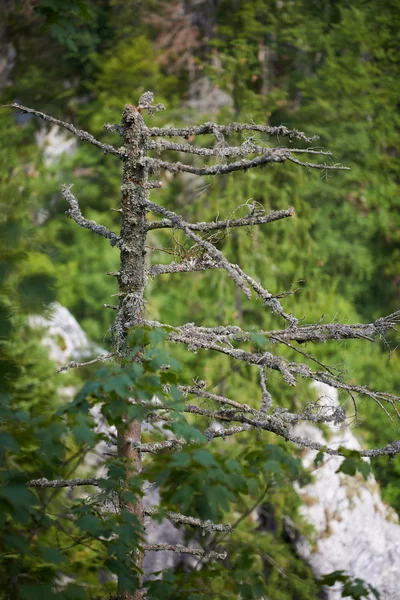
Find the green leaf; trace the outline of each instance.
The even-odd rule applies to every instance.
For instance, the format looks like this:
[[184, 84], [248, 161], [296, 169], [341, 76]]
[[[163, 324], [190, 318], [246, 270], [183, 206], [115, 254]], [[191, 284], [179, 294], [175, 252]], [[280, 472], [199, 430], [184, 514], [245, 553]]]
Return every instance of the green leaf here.
[[250, 335], [250, 340], [253, 345], [258, 347], [263, 348], [269, 344], [269, 340], [266, 336], [259, 333], [254, 333]]
[[23, 584], [19, 586], [19, 593], [21, 600], [52, 600], [57, 598], [56, 594], [53, 590], [53, 586], [49, 584], [43, 583], [38, 584], [28, 584], [30, 585]]
[[349, 458], [345, 458], [340, 465], [336, 472], [337, 473], [341, 472], [351, 476], [355, 475], [358, 470], [366, 481], [371, 473], [371, 467], [370, 463], [362, 459], [358, 454]]
[[4, 432], [0, 432], [0, 453], [2, 453], [7, 450], [11, 450], [12, 452], [17, 453], [20, 451], [20, 447], [18, 443], [16, 442], [15, 438], [8, 433]]
[[203, 466], [208, 467], [214, 466], [218, 466], [218, 464], [215, 459], [212, 453], [209, 451], [205, 449], [201, 449], [199, 450], [194, 450], [193, 453], [193, 459]]
[[66, 557], [54, 547], [47, 547], [39, 545], [38, 548], [40, 553], [46, 562], [57, 565], [59, 565], [66, 560]]

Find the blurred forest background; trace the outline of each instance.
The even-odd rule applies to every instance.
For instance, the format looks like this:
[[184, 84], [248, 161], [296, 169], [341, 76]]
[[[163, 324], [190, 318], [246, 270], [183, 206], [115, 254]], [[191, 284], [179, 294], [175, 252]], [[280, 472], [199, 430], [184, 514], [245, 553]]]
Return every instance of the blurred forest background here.
[[[400, 52], [400, 12], [398, 0], [275, 0], [145, 0], [3, 0], [1, 20], [1, 104], [16, 101], [84, 128], [105, 142], [115, 143], [115, 135], [102, 129], [105, 122], [118, 123], [124, 103], [135, 103], [143, 92], [150, 89], [168, 109], [153, 119], [153, 125], [200, 123], [208, 119], [224, 123], [235, 120], [276, 125], [283, 124], [320, 137], [316, 145], [334, 151], [334, 160], [351, 167], [351, 172], [326, 174], [302, 169], [291, 164], [204, 180], [196, 177], [169, 176], [156, 199], [193, 222], [243, 215], [239, 206], [255, 201], [268, 210], [295, 207], [296, 217], [246, 231], [234, 231], [219, 243], [228, 257], [277, 294], [293, 285], [300, 290], [283, 301], [286, 310], [307, 321], [370, 322], [399, 308], [400, 274]], [[113, 312], [102, 308], [116, 291], [115, 281], [104, 273], [118, 269], [118, 253], [102, 239], [92, 236], [65, 217], [66, 207], [59, 191], [63, 183], [74, 183], [85, 216], [119, 231], [118, 212], [120, 173], [117, 163], [88, 145], [63, 146], [70, 150], [56, 158], [43, 141], [42, 122], [3, 108], [0, 112], [0, 226], [1, 380], [3, 399], [13, 397], [14, 407], [30, 416], [30, 447], [19, 453], [18, 464], [32, 477], [43, 475], [34, 457], [40, 427], [49, 427], [60, 385], [79, 385], [89, 374], [84, 372], [59, 376], [40, 343], [41, 333], [28, 327], [27, 316], [40, 313], [54, 300], [68, 308], [94, 342], [107, 349]], [[256, 303], [243, 302], [230, 281], [218, 272], [158, 278], [149, 288], [149, 318], [178, 325], [187, 322], [210, 326], [233, 324], [268, 329], [275, 324], [274, 318]], [[287, 543], [281, 523], [284, 513], [295, 519], [299, 499], [291, 487], [283, 484], [269, 497], [275, 525], [263, 541], [265, 553], [294, 576], [281, 579], [279, 571], [264, 560], [264, 580], [273, 599], [317, 598], [313, 576]], [[400, 358], [382, 342], [355, 341], [321, 345], [318, 356], [326, 363], [344, 365], [350, 378], [371, 388], [396, 392], [400, 382]], [[256, 373], [232, 364], [227, 356], [192, 355], [174, 348], [188, 382], [193, 371], [229, 397], [239, 392], [247, 398], [257, 395]], [[397, 437], [399, 428], [374, 403], [365, 401], [358, 407], [356, 434], [369, 446], [383, 446]], [[400, 459], [375, 459], [373, 469], [385, 501], [400, 513]], [[298, 407], [310, 393], [305, 384], [293, 389], [281, 389], [279, 378], [270, 378], [272, 396], [279, 393], [281, 404]], [[171, 234], [154, 230], [148, 252], [150, 262], [168, 262], [172, 256], [158, 249], [175, 247]], [[69, 557], [75, 574], [92, 554]], [[13, 439], [17, 445], [25, 434], [14, 422]], [[42, 453], [57, 454], [57, 430], [53, 432], [53, 445]], [[57, 476], [57, 465], [49, 460], [47, 476]], [[9, 419], [9, 409], [4, 401], [2, 417]], [[243, 442], [231, 451], [239, 458]], [[303, 578], [304, 589], [294, 577]]]

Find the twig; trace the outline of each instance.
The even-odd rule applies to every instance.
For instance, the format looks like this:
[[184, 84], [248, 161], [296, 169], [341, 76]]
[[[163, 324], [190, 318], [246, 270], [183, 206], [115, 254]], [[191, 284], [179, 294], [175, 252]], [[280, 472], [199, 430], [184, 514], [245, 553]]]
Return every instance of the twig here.
[[[217, 531], [229, 533], [232, 533], [232, 528], [230, 524], [216, 524], [209, 520], [204, 521], [200, 519], [172, 512], [168, 512], [166, 516], [172, 522], [176, 524], [185, 524], [202, 529], [203, 536], [207, 533], [211, 533], [213, 531]], [[157, 514], [157, 510], [153, 508], [149, 509], [145, 509], [143, 513], [147, 516], [153, 516]]]
[[178, 386], [180, 391], [184, 394], [192, 394], [202, 398], [206, 398], [224, 406], [229, 405], [233, 407], [238, 411], [248, 412], [252, 414], [258, 414], [257, 410], [244, 403], [240, 403], [219, 395], [211, 393], [203, 389], [205, 382], [198, 382], [198, 385], [186, 386]]
[[289, 161], [302, 166], [315, 169], [328, 170], [336, 170], [334, 171], [342, 170], [347, 171], [352, 170], [348, 167], [338, 164], [333, 165], [321, 164], [307, 162], [303, 162], [292, 156], [286, 157]]
[[179, 554], [188, 554], [205, 558], [213, 559], [218, 560], [224, 560], [227, 556], [227, 552], [220, 553], [212, 551], [206, 552], [203, 550], [195, 548], [191, 548], [178, 544], [174, 545], [170, 544], [144, 544], [142, 548], [146, 551], [170, 551]]
[[283, 318], [289, 323], [290, 327], [296, 326], [299, 320], [284, 311], [280, 303], [276, 297], [265, 289], [261, 284], [257, 282], [251, 277], [247, 274], [237, 265], [234, 266], [240, 275], [253, 289], [257, 293], [258, 297], [262, 299], [265, 305], [268, 305], [273, 312], [279, 314]]
[[[289, 435], [285, 439], [298, 445], [309, 449], [323, 452], [332, 456], [338, 456], [347, 457], [347, 450], [334, 449], [322, 444], [301, 437]], [[373, 458], [379, 456], [394, 456], [400, 453], [400, 442], [396, 441], [386, 445], [386, 446], [369, 450], [353, 450], [361, 457]]]
[[66, 365], [61, 367], [57, 371], [57, 373], [65, 372], [73, 368], [80, 368], [84, 367], [89, 366], [98, 362], [103, 362], [115, 357], [116, 353], [107, 353], [109, 354], [104, 354], [97, 357], [89, 361], [79, 363], [75, 361], [72, 361]]

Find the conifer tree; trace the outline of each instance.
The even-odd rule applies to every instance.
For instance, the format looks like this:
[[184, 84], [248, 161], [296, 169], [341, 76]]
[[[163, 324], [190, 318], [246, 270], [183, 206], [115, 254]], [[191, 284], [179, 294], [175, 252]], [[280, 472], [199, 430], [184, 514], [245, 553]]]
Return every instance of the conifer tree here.
[[[346, 171], [347, 167], [333, 163], [330, 152], [311, 148], [314, 139], [297, 130], [246, 123], [223, 125], [207, 122], [199, 126], [150, 128], [143, 117], [165, 109], [161, 104], [153, 104], [153, 93], [145, 92], [136, 106], [126, 105], [119, 125], [106, 125], [107, 129], [122, 136], [123, 144], [119, 147], [103, 143], [72, 125], [16, 103], [9, 106], [64, 128], [82, 140], [121, 160], [123, 167], [120, 208], [121, 229], [119, 234], [84, 217], [70, 185], [64, 185], [62, 194], [69, 207], [67, 214], [79, 226], [107, 239], [120, 253], [120, 271], [111, 274], [118, 282], [118, 305], [108, 306], [116, 315], [112, 329], [113, 347], [111, 352], [84, 363], [71, 362], [60, 370], [84, 367], [99, 362], [109, 364], [109, 369], [101, 372], [99, 380], [86, 385], [67, 411], [71, 420], [76, 419], [75, 411], [87, 411], [77, 422], [86, 441], [96, 434], [93, 422], [86, 419], [90, 396], [102, 402], [102, 413], [110, 426], [115, 424], [118, 434], [105, 436], [114, 451], [110, 451], [108, 475], [104, 478], [47, 479], [43, 477], [27, 483], [30, 488], [75, 488], [79, 486], [92, 486], [102, 489], [103, 507], [112, 502], [115, 517], [108, 529], [101, 526], [102, 516], [96, 513], [96, 525], [80, 505], [76, 512], [77, 521], [109, 549], [109, 569], [118, 576], [117, 599], [142, 600], [145, 594], [141, 575], [145, 552], [168, 551], [195, 555], [200, 560], [224, 560], [227, 555], [217, 547], [204, 550], [178, 544], [147, 544], [143, 538], [144, 518], [153, 514], [142, 505], [143, 483], [140, 478], [143, 454], [178, 453], [185, 447], [203, 445], [217, 438], [228, 438], [246, 431], [267, 432], [282, 440], [329, 455], [347, 457], [355, 468], [363, 469], [362, 458], [400, 454], [400, 442], [394, 441], [384, 447], [354, 452], [344, 448], [335, 449], [295, 435], [291, 429], [300, 421], [341, 424], [347, 419], [344, 406], [328, 407], [318, 404], [308, 404], [297, 413], [282, 409], [279, 397], [272, 397], [268, 383], [268, 374], [275, 371], [286, 385], [293, 386], [301, 379], [324, 383], [344, 392], [356, 403], [356, 396], [364, 396], [376, 402], [389, 416], [398, 414], [399, 397], [348, 381], [332, 367], [324, 364], [304, 349], [306, 343], [381, 337], [396, 326], [400, 311], [367, 324], [306, 324], [285, 310], [282, 302], [291, 291], [275, 294], [227, 259], [218, 248], [217, 232], [226, 233], [241, 227], [263, 226], [294, 215], [293, 207], [267, 213], [256, 204], [250, 205], [248, 214], [240, 218], [191, 223], [178, 214], [150, 200], [150, 191], [162, 187], [162, 182], [150, 176], [161, 171], [214, 176], [290, 162], [297, 166], [325, 171]], [[147, 281], [167, 273], [176, 275], [218, 269], [249, 299], [254, 296], [282, 321], [282, 328], [269, 331], [247, 331], [233, 324], [209, 328], [191, 323], [178, 326], [147, 320], [145, 294]], [[259, 404], [254, 407], [246, 397], [234, 399], [214, 393], [192, 373], [193, 383], [180, 385], [169, 372], [165, 357], [152, 349], [159, 335], [171, 343], [186, 346], [191, 352], [201, 349], [225, 355], [256, 370], [259, 377]], [[189, 243], [191, 249], [169, 264], [146, 265], [146, 241], [148, 233], [157, 229], [179, 230]], [[230, 526], [175, 513], [166, 515], [174, 523], [186, 524], [204, 531], [232, 532]], [[163, 420], [174, 434], [172, 438], [147, 442], [143, 440], [142, 422]], [[180, 153], [204, 158], [203, 166], [158, 157], [165, 153]], [[180, 418], [185, 415], [204, 416], [216, 425], [201, 431]], [[285, 138], [301, 147], [273, 146], [262, 140], [262, 136]], [[299, 361], [290, 362], [278, 352], [282, 344], [299, 354]], [[324, 162], [299, 159], [303, 154], [323, 158]], [[202, 136], [213, 141], [207, 146], [194, 143]], [[238, 134], [250, 135], [241, 144], [235, 145]], [[152, 213], [158, 220], [146, 218]], [[212, 408], [204, 408], [205, 399]], [[185, 139], [174, 143], [171, 138]]]

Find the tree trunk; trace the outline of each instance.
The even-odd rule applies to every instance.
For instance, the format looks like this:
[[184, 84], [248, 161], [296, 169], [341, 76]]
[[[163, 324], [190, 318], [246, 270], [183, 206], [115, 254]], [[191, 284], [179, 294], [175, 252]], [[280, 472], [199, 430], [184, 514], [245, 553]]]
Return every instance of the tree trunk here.
[[[147, 174], [140, 162], [144, 155], [146, 138], [145, 131], [145, 124], [139, 109], [131, 105], [126, 105], [122, 117], [122, 123], [124, 130], [124, 145], [126, 152], [121, 189], [121, 207], [122, 223], [120, 235], [120, 243], [121, 255], [119, 281], [119, 306], [116, 320], [113, 328], [114, 348], [123, 354], [126, 350], [126, 328], [138, 325], [143, 321], [144, 291], [146, 278], [145, 271], [146, 211], [144, 204], [148, 194], [146, 184]], [[125, 422], [118, 432], [118, 453], [126, 462], [126, 476], [128, 482], [130, 477], [141, 470], [141, 452], [133, 447], [132, 442], [141, 442], [141, 423], [137, 421]], [[136, 503], [125, 503], [120, 506], [135, 515], [143, 526], [143, 506], [140, 498]], [[132, 594], [123, 589], [120, 580], [118, 586], [118, 598], [125, 600], [142, 600], [144, 594], [139, 590]], [[143, 570], [144, 555], [138, 555], [136, 566]]]

